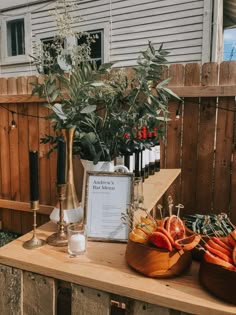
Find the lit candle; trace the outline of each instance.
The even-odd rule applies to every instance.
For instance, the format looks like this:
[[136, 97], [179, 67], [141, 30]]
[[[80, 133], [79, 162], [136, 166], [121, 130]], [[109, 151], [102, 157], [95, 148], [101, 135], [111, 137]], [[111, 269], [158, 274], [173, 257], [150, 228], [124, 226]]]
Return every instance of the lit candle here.
[[71, 235], [69, 239], [69, 244], [68, 244], [70, 252], [75, 254], [80, 252], [84, 252], [86, 248], [86, 240], [84, 235], [82, 234], [73, 234], [75, 235]]
[[58, 185], [67, 183], [66, 182], [66, 177], [65, 173], [66, 169], [66, 143], [63, 139], [59, 139], [58, 144], [58, 150], [57, 167], [57, 183]]
[[39, 200], [39, 196], [38, 177], [38, 151], [30, 151], [29, 154], [29, 159], [30, 177], [30, 199], [31, 201], [35, 201]]

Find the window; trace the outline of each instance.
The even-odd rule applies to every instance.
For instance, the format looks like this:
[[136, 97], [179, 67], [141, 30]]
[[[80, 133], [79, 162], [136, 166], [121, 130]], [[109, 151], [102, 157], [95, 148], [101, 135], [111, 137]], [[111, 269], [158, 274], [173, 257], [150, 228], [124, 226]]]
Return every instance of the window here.
[[29, 55], [31, 52], [31, 33], [30, 14], [26, 13], [18, 16], [10, 17], [12, 16], [3, 17], [0, 31], [2, 36], [0, 36], [1, 40], [0, 47], [2, 59], [3, 64], [11, 63], [27, 62], [30, 60]]
[[7, 55], [9, 56], [13, 56], [24, 55], [25, 53], [25, 36], [24, 19], [19, 19], [15, 20], [9, 21], [7, 23]]
[[[91, 43], [90, 48], [91, 46], [91, 58], [96, 61], [97, 65], [98, 66], [99, 66], [104, 62], [103, 51], [103, 31], [90, 31], [86, 33], [88, 33], [92, 35], [96, 35], [96, 37], [97, 37], [95, 42]], [[79, 39], [78, 40], [77, 44], [80, 45], [85, 43], [86, 41], [86, 36], [87, 35], [83, 36]]]

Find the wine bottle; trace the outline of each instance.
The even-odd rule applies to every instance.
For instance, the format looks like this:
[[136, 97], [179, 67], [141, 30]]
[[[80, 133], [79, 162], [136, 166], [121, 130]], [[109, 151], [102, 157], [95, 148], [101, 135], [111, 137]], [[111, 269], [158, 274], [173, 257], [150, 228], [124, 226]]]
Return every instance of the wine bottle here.
[[[117, 164], [119, 161], [119, 164], [126, 166], [129, 170], [131, 172], [133, 172], [133, 149], [131, 145], [131, 142], [125, 142], [122, 146], [120, 150], [120, 156], [117, 160]], [[125, 139], [129, 139], [130, 137], [128, 133], [125, 133], [124, 136]]]
[[157, 136], [157, 128], [154, 128], [153, 136], [155, 145], [154, 146], [155, 163], [155, 172], [159, 172], [160, 170], [160, 143]]
[[134, 171], [135, 177], [141, 177], [141, 166], [142, 168], [141, 161], [141, 140], [142, 136], [140, 131], [137, 131], [137, 136], [134, 143], [135, 162], [135, 166]]
[[147, 136], [149, 148], [149, 175], [154, 175], [155, 171], [155, 160], [154, 147], [153, 136], [152, 132], [149, 131]]
[[147, 130], [146, 126], [143, 126], [141, 133], [142, 133], [142, 142], [141, 159], [141, 176], [144, 182], [145, 178], [145, 164], [146, 160], [145, 155], [145, 144], [147, 136]]

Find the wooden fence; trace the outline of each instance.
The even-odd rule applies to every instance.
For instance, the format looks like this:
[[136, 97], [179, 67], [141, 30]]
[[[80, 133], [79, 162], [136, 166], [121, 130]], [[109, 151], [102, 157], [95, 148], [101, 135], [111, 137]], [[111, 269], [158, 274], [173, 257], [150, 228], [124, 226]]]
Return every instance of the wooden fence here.
[[[204, 64], [171, 65], [168, 69], [168, 75], [172, 77], [169, 87], [184, 99], [183, 103], [171, 101], [169, 107], [171, 120], [168, 125], [166, 142], [162, 147], [162, 168], [182, 168], [181, 176], [170, 189], [167, 193], [172, 195], [176, 203], [181, 201], [185, 206], [184, 213], [216, 213], [225, 212], [230, 214], [232, 221], [236, 224], [236, 196], [234, 192], [236, 188], [236, 140], [235, 125], [236, 66], [236, 62], [230, 61], [218, 65], [214, 63]], [[29, 196], [28, 150], [39, 150], [40, 182], [40, 204], [45, 205], [41, 207], [38, 219], [39, 224], [44, 223], [48, 219], [48, 215], [56, 201], [56, 189], [55, 185], [56, 177], [56, 157], [54, 152], [48, 160], [46, 156], [48, 145], [40, 144], [40, 138], [46, 134], [52, 134], [50, 123], [43, 118], [48, 114], [48, 109], [43, 106], [42, 101], [36, 96], [30, 97], [32, 87], [29, 82], [37, 81], [37, 77], [21, 77], [17, 78], [0, 78], [0, 215], [4, 228], [23, 233], [27, 232], [32, 226], [32, 216], [28, 206]], [[76, 176], [76, 187], [78, 195], [81, 196], [83, 171], [79, 158], [75, 156], [74, 165]], [[10, 129], [12, 118], [16, 121], [17, 128]], [[176, 120], [176, 112], [179, 107], [180, 118]], [[24, 213], [16, 210], [24, 210]]]

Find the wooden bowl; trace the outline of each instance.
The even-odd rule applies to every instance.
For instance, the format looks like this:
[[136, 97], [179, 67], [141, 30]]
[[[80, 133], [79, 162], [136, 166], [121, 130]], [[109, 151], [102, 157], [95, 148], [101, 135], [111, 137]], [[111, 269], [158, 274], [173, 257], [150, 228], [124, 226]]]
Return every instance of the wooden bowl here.
[[176, 249], [170, 252], [166, 250], [157, 248], [150, 245], [146, 245], [135, 242], [129, 240], [127, 245], [126, 252], [126, 258], [128, 265], [137, 271], [145, 275], [150, 277], [167, 278], [177, 276], [184, 272], [190, 267], [192, 260], [192, 256], [190, 251], [176, 250]]
[[211, 293], [217, 297], [225, 301], [236, 305], [236, 292], [235, 288], [236, 282], [236, 272], [215, 264], [209, 263], [202, 259], [200, 266], [199, 277], [200, 283]]

